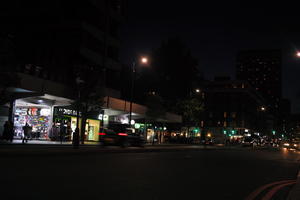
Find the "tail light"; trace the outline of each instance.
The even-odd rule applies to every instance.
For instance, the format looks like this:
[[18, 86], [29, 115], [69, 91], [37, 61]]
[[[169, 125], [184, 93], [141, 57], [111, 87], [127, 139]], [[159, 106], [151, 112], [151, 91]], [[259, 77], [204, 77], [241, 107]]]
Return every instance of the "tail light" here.
[[99, 136], [103, 136], [107, 134], [104, 133], [99, 133]]
[[119, 136], [128, 136], [128, 134], [126, 133], [118, 133]]

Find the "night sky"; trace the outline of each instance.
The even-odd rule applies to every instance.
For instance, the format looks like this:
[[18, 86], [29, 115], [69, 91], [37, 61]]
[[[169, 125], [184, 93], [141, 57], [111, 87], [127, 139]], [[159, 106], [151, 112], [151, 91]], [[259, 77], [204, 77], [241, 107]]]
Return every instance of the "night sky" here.
[[162, 40], [166, 40], [169, 37], [180, 37], [192, 51], [193, 56], [199, 60], [199, 69], [203, 72], [206, 79], [213, 79], [214, 76], [228, 76], [235, 77], [235, 65], [236, 55], [239, 50], [256, 49], [267, 49], [278, 48], [282, 49], [283, 55], [283, 97], [291, 99], [292, 105], [292, 113], [300, 112], [300, 59], [295, 58], [295, 53], [300, 45], [300, 12], [296, 4], [288, 3], [278, 3], [271, 1], [265, 3], [250, 1], [247, 3], [244, 1], [232, 3], [227, 2], [209, 1], [212, 3], [204, 3], [201, 1], [185, 0], [187, 1], [155, 0], [147, 1], [129, 0], [121, 36], [122, 41], [121, 60], [128, 65], [136, 54], [145, 54], [155, 48], [159, 47]]

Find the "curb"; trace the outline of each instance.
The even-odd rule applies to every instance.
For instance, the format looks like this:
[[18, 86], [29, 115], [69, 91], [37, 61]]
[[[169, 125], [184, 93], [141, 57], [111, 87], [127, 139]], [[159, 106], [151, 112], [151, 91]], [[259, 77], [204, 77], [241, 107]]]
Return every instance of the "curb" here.
[[292, 188], [288, 195], [288, 196], [287, 200], [300, 200], [300, 171], [299, 169], [297, 177], [297, 181], [295, 185]]

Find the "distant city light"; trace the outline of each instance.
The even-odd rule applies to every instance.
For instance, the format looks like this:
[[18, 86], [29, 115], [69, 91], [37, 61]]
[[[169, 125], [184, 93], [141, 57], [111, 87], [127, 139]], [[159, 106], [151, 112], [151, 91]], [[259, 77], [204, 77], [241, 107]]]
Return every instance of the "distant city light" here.
[[261, 111], [265, 111], [266, 108], [262, 106], [261, 109]]
[[245, 132], [249, 132], [249, 130], [247, 129], [245, 129]]
[[299, 50], [296, 54], [297, 57], [300, 57], [300, 52]]
[[199, 93], [200, 91], [200, 89], [196, 89], [196, 93]]

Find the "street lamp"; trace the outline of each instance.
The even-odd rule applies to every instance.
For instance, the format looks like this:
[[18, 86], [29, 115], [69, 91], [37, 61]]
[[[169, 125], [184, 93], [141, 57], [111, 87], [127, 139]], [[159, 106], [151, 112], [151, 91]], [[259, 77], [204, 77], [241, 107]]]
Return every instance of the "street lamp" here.
[[300, 51], [297, 51], [296, 54], [297, 57], [300, 57]]
[[133, 61], [132, 65], [131, 74], [131, 87], [130, 104], [129, 121], [130, 126], [132, 126], [132, 104], [133, 100], [134, 86], [136, 67], [137, 62], [139, 63], [137, 64], [148, 64], [148, 58], [144, 56], [142, 57], [136, 62], [137, 61]]
[[200, 89], [196, 89], [196, 91], [195, 89], [196, 93], [200, 93]]

